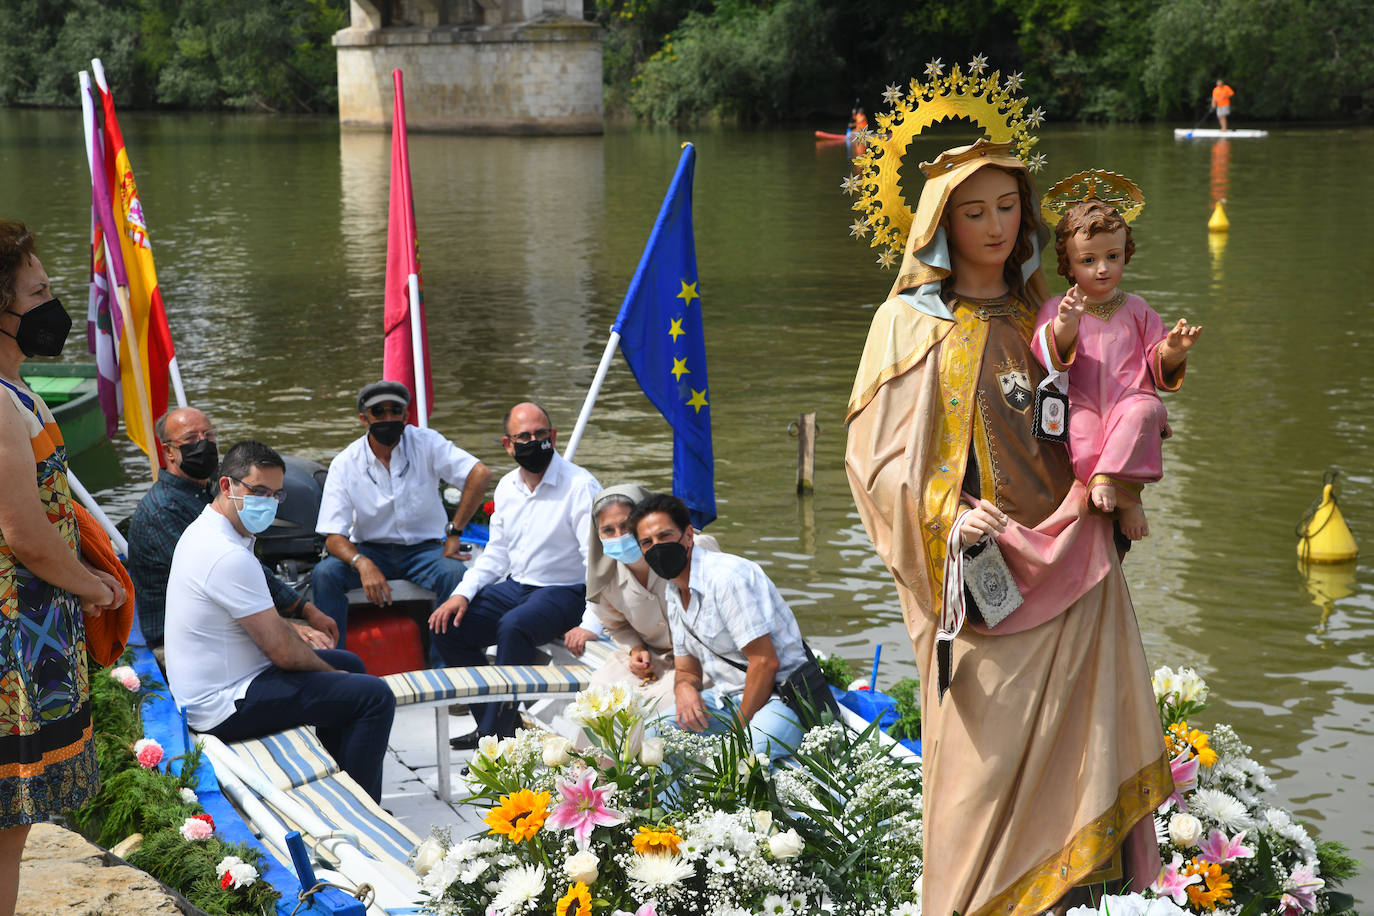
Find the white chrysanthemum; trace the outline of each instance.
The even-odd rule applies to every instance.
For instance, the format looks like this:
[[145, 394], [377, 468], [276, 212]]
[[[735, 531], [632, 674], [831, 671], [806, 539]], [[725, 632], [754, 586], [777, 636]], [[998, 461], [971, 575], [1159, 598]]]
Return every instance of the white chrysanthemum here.
[[711, 871], [718, 874], [728, 874], [734, 872], [737, 864], [737, 857], [730, 852], [723, 849], [718, 849], [706, 856], [706, 861]]
[[626, 869], [627, 877], [634, 883], [641, 895], [659, 888], [674, 887], [682, 881], [696, 874], [694, 865], [678, 856], [658, 854], [634, 856]]
[[535, 901], [544, 892], [546, 880], [545, 870], [542, 865], [521, 865], [510, 869], [502, 876], [499, 893], [492, 902], [492, 906], [499, 910], [511, 910], [524, 907], [528, 903]]
[[762, 907], [762, 913], [766, 916], [793, 916], [793, 910], [790, 904], [790, 901], [778, 894], [770, 894], [765, 897]]
[[1244, 805], [1230, 794], [1214, 789], [1198, 789], [1188, 801], [1189, 812], [1206, 819], [1230, 831], [1249, 828], [1253, 823]]

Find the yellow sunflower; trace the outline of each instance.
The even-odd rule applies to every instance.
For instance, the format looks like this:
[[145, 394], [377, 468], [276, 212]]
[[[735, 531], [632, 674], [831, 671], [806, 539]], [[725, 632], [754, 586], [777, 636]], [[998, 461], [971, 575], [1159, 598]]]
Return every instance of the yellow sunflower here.
[[1189, 885], [1186, 889], [1190, 904], [1210, 912], [1229, 902], [1232, 896], [1232, 881], [1219, 865], [1194, 857], [1183, 870], [1185, 875], [1202, 875], [1204, 884]]
[[591, 898], [588, 886], [580, 881], [573, 884], [565, 895], [558, 900], [556, 907], [556, 916], [591, 916], [592, 910]]
[[542, 827], [548, 815], [547, 805], [550, 799], [550, 792], [534, 793], [526, 788], [510, 795], [501, 796], [499, 805], [488, 811], [483, 820], [490, 828], [491, 833], [505, 835], [513, 842], [522, 842], [535, 836]]
[[1165, 738], [1171, 756], [1176, 756], [1185, 750], [1192, 750], [1203, 767], [1211, 768], [1218, 760], [1219, 756], [1215, 750], [1210, 747], [1210, 739], [1208, 734], [1197, 729], [1190, 729], [1186, 721], [1182, 721], [1171, 724]]
[[637, 834], [633, 839], [633, 846], [636, 852], [642, 855], [657, 853], [678, 854], [681, 838], [672, 826], [665, 826], [660, 828], [651, 826], [641, 826]]

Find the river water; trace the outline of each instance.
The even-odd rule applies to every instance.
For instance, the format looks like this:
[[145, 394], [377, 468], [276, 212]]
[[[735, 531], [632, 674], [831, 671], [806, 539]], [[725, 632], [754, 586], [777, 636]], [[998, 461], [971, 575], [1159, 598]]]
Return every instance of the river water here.
[[[1131, 552], [1126, 567], [1151, 663], [1196, 666], [1214, 690], [1206, 722], [1230, 721], [1277, 777], [1276, 798], [1374, 866], [1370, 761], [1374, 756], [1374, 581], [1366, 562], [1308, 578], [1297, 568], [1293, 530], [1330, 468], [1340, 469], [1340, 503], [1357, 538], [1374, 551], [1374, 482], [1369, 459], [1374, 406], [1374, 286], [1373, 129], [1276, 128], [1266, 140], [1175, 142], [1168, 127], [1050, 127], [1041, 132], [1042, 185], [1085, 167], [1106, 167], [1134, 178], [1148, 195], [1123, 288], [1142, 294], [1169, 322], [1184, 315], [1205, 328], [1182, 391], [1166, 399], [1175, 436], [1166, 446], [1166, 479], [1145, 491], [1153, 535]], [[726, 548], [764, 563], [816, 644], [866, 665], [881, 642], [883, 684], [915, 673], [894, 593], [859, 524], [843, 473], [843, 413], [868, 321], [892, 281], [866, 244], [847, 238], [848, 200], [838, 191], [847, 166], [841, 145], [815, 145], [808, 130], [656, 130], [615, 128], [600, 138], [488, 138], [412, 135], [411, 157], [438, 407], [432, 423], [501, 472], [513, 466], [499, 446], [501, 413], [516, 400], [539, 399], [567, 437], [685, 139], [697, 142], [696, 238], [709, 359], [720, 519], [710, 528]], [[352, 404], [359, 385], [378, 376], [390, 141], [386, 134], [342, 131], [332, 120], [131, 113], [122, 118], [150, 228], [170, 321], [190, 401], [211, 413], [223, 442], [249, 436], [324, 462], [360, 432]], [[35, 226], [54, 289], [84, 313], [89, 211], [85, 157], [76, 112], [0, 111], [0, 212]], [[670, 485], [671, 434], [617, 358], [577, 457], [603, 481]], [[94, 461], [76, 466], [118, 516], [129, 513], [148, 482], [141, 453], [118, 442], [119, 475]], [[815, 496], [794, 495], [796, 445], [788, 426], [803, 411], [818, 413]], [[1206, 231], [1210, 201], [1223, 195], [1232, 230], [1220, 240]], [[1374, 872], [1349, 886], [1361, 900], [1374, 900]], [[918, 152], [967, 141], [957, 133]]]

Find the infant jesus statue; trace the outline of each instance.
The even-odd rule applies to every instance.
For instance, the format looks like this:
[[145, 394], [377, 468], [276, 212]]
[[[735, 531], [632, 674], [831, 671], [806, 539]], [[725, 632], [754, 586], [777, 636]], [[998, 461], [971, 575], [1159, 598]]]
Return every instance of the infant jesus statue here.
[[1116, 518], [1122, 533], [1133, 541], [1146, 537], [1149, 529], [1141, 497], [1142, 486], [1162, 478], [1162, 440], [1171, 435], [1164, 406], [1155, 390], [1176, 391], [1181, 386], [1187, 355], [1203, 330], [1181, 318], [1167, 332], [1160, 316], [1141, 297], [1118, 289], [1124, 269], [1135, 249], [1129, 225], [1116, 208], [1098, 198], [1088, 198], [1072, 206], [1055, 225], [1059, 273], [1074, 283], [1065, 295], [1046, 300], [1037, 319], [1035, 350], [1048, 370], [1067, 373], [1069, 402], [1068, 445], [1076, 478], [1085, 482], [1093, 508]]

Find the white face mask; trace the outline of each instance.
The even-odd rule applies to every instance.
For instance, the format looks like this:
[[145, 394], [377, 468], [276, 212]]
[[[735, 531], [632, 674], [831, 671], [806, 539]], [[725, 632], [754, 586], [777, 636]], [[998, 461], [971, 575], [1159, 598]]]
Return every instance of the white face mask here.
[[235, 496], [231, 494], [229, 498], [242, 502], [238, 509], [238, 516], [245, 529], [255, 534], [267, 529], [275, 519], [278, 503], [275, 497], [268, 497], [251, 495]]
[[636, 562], [643, 556], [638, 543], [632, 534], [627, 533], [618, 537], [610, 539], [601, 538], [602, 549], [605, 555], [622, 563], [629, 564]]

